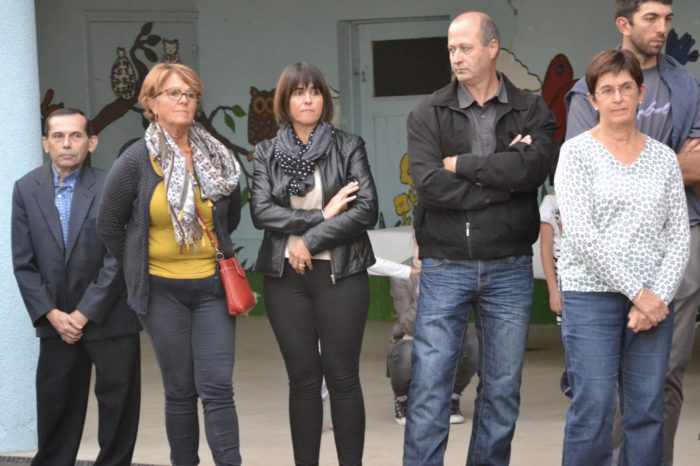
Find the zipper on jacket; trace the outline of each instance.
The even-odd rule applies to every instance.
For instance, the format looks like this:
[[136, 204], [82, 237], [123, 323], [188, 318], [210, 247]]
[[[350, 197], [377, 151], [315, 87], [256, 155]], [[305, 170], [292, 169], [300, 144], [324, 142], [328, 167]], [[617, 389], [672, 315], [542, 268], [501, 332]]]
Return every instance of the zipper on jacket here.
[[[323, 173], [319, 164], [317, 167], [320, 173], [321, 187], [322, 201], [322, 205], [321, 210], [326, 206], [325, 199], [325, 187]], [[333, 251], [331, 248], [330, 253], [330, 263], [331, 275], [330, 273], [331, 282], [334, 286], [336, 284], [336, 280], [335, 273], [333, 258]], [[325, 222], [325, 217], [324, 220]]]
[[464, 215], [465, 219], [465, 234], [467, 241], [467, 245], [468, 253], [470, 260], [473, 256], [472, 255], [472, 249], [470, 233], [470, 223], [468, 219], [466, 212]]

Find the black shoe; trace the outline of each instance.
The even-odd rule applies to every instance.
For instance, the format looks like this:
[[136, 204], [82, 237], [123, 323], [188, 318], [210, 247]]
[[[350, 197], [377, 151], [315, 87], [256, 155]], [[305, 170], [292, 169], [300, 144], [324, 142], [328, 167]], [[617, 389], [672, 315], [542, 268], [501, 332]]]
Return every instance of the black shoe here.
[[460, 405], [460, 394], [454, 393], [451, 398], [450, 413], [450, 424], [460, 424], [465, 422], [465, 419], [461, 412]]
[[406, 425], [407, 401], [407, 396], [402, 396], [400, 397], [394, 397], [394, 419], [397, 424], [404, 426]]

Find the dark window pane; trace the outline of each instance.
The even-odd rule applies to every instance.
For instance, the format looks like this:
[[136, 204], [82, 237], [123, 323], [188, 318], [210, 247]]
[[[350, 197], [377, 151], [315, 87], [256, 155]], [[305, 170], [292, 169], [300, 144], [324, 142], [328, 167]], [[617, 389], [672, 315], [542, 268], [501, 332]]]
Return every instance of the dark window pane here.
[[373, 57], [374, 97], [414, 95], [429, 94], [450, 82], [451, 76], [446, 37], [431, 37], [426, 38], [376, 41], [372, 42]]

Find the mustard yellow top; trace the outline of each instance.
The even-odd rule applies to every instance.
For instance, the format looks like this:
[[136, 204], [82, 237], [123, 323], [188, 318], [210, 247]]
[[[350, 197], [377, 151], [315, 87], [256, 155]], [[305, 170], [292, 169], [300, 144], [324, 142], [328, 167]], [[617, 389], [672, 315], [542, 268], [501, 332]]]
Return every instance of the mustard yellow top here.
[[[168, 211], [164, 180], [155, 187], [150, 203], [149, 250], [149, 274], [161, 277], [175, 279], [193, 279], [209, 277], [216, 272], [215, 251], [208, 237], [203, 230], [202, 241], [197, 244], [186, 247], [179, 246], [175, 241], [175, 234], [170, 215]], [[197, 185], [195, 189], [195, 201], [197, 208], [214, 238], [218, 240], [214, 228], [212, 210], [212, 202], [201, 198], [200, 189]], [[162, 171], [151, 156], [152, 166], [157, 173], [162, 176]]]

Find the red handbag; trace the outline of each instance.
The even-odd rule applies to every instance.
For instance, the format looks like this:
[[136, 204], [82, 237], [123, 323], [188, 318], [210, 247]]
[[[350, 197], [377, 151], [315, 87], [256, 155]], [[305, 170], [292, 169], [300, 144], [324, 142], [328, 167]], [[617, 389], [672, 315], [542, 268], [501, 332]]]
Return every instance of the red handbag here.
[[247, 279], [246, 273], [235, 255], [225, 259], [223, 253], [219, 250], [217, 242], [204, 222], [198, 209], [195, 210], [201, 227], [206, 233], [212, 245], [216, 252], [216, 256], [221, 282], [225, 293], [228, 312], [231, 316], [237, 316], [247, 313], [255, 307], [256, 303], [256, 299]]
[[256, 304], [256, 299], [254, 295], [247, 279], [246, 273], [235, 255], [228, 258], [224, 258], [222, 253], [217, 249], [217, 260], [221, 281], [225, 292], [228, 311], [230, 315], [235, 316], [245, 314], [254, 308]]

